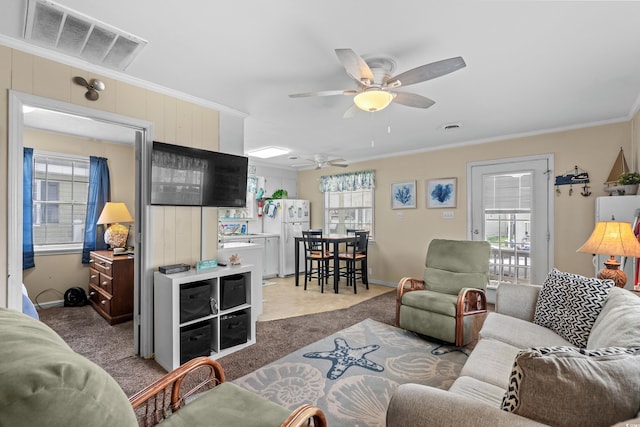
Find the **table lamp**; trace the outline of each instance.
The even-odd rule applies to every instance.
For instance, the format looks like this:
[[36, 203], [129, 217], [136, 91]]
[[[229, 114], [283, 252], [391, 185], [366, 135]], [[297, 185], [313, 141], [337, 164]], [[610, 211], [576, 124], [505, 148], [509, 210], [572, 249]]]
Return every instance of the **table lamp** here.
[[633, 231], [629, 222], [603, 221], [597, 223], [590, 237], [577, 251], [585, 253], [610, 255], [610, 258], [604, 262], [605, 268], [600, 271], [597, 276], [600, 279], [609, 279], [613, 281], [617, 287], [624, 288], [627, 280], [626, 274], [620, 268], [620, 263], [615, 258], [615, 256], [640, 257], [640, 245]]
[[104, 241], [113, 248], [124, 248], [126, 245], [129, 228], [118, 223], [121, 222], [132, 222], [134, 221], [125, 204], [121, 202], [107, 202], [105, 205], [99, 218], [96, 224], [111, 224], [111, 226], [106, 229], [104, 236]]

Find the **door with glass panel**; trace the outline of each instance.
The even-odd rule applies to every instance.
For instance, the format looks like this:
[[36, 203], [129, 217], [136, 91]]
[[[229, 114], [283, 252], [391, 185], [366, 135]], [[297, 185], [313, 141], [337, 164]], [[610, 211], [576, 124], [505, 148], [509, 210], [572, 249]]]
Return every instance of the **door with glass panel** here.
[[485, 162], [475, 162], [468, 165], [469, 224], [470, 238], [474, 240], [488, 240], [491, 245], [490, 268], [490, 285], [496, 286], [503, 282], [518, 283], [542, 283], [552, 265], [553, 259], [552, 225], [553, 201], [551, 182], [553, 155], [543, 155], [512, 159], [507, 159]]

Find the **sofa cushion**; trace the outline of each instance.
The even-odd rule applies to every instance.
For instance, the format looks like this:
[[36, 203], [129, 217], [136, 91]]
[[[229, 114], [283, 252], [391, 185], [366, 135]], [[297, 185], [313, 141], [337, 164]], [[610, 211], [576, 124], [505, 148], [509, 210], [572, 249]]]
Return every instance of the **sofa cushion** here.
[[640, 346], [640, 298], [631, 292], [620, 288], [612, 288], [609, 294], [602, 310], [592, 329], [588, 339], [587, 348], [591, 349], [596, 348], [616, 346], [621, 347], [636, 347]]
[[581, 347], [586, 347], [589, 334], [603, 306], [610, 289], [614, 286], [613, 281], [590, 278], [553, 269], [548, 275], [544, 283], [537, 302], [534, 317], [534, 323], [549, 328], [576, 346]]
[[135, 415], [126, 395], [113, 378], [97, 365], [72, 350], [54, 331], [41, 322], [14, 310], [0, 309], [0, 395], [0, 425], [13, 426], [138, 426]]
[[405, 293], [402, 298], [402, 304], [405, 305], [423, 310], [437, 313], [452, 317], [456, 317], [456, 309], [457, 295], [454, 295], [426, 290], [418, 290]]
[[548, 346], [568, 346], [572, 344], [550, 329], [530, 322], [509, 316], [492, 312], [487, 315], [480, 332], [480, 338], [490, 338], [507, 343], [520, 349], [526, 349], [531, 347]]
[[161, 423], [162, 427], [191, 427], [201, 425], [205, 425], [209, 427], [231, 427], [235, 426], [250, 427], [279, 426], [284, 422], [295, 408], [289, 409], [280, 406], [255, 393], [251, 392], [232, 383], [225, 382], [203, 393], [196, 399], [183, 407]]
[[474, 348], [467, 361], [461, 369], [460, 376], [468, 376], [501, 388], [505, 390], [508, 384], [509, 377], [511, 373], [514, 359], [521, 349], [500, 341], [489, 339], [481, 339]]
[[504, 388], [496, 386], [486, 382], [481, 381], [475, 378], [467, 376], [459, 376], [449, 389], [450, 392], [476, 400], [480, 401], [497, 408], [500, 407], [504, 396]]
[[429, 245], [425, 261], [425, 269], [424, 273], [425, 289], [457, 295], [462, 288], [468, 287], [472, 288], [485, 289], [488, 281], [488, 274], [490, 251], [490, 244], [485, 241], [451, 240], [443, 239], [433, 239]]
[[631, 349], [615, 347], [593, 350], [578, 349], [574, 347], [542, 347], [525, 350], [519, 353], [515, 359], [508, 389], [503, 400], [502, 409], [547, 424], [561, 427], [581, 425], [598, 426], [607, 426], [636, 416], [640, 407], [640, 347]]

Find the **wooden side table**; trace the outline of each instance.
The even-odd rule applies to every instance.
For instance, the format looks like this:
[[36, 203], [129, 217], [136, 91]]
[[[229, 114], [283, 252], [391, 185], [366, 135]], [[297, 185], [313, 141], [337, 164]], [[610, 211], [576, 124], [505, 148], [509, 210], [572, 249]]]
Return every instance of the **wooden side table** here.
[[96, 311], [100, 314], [112, 325], [133, 319], [134, 259], [126, 255], [118, 255], [114, 256], [112, 250], [90, 251], [89, 301]]

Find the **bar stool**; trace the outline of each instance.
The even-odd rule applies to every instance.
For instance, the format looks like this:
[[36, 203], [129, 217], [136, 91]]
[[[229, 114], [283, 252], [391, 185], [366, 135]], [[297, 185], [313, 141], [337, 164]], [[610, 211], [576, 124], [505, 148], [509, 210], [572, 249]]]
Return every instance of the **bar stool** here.
[[[307, 290], [307, 282], [314, 278], [318, 278], [318, 283], [321, 287], [321, 293], [324, 293], [324, 284], [328, 282], [329, 272], [329, 262], [332, 258], [332, 254], [325, 249], [322, 230], [309, 230], [307, 231], [302, 231], [305, 253], [305, 271], [304, 290]], [[314, 262], [316, 263], [315, 269]]]
[[[345, 262], [345, 272], [341, 273], [342, 276], [347, 278], [347, 286], [353, 285], [354, 293], [357, 293], [356, 281], [360, 278], [368, 290], [369, 289], [368, 285], [367, 264], [367, 257], [369, 233], [368, 231], [358, 230], [355, 233], [355, 239], [352, 246], [347, 246], [347, 252], [339, 254], [338, 259]], [[357, 263], [360, 263], [359, 270]]]

